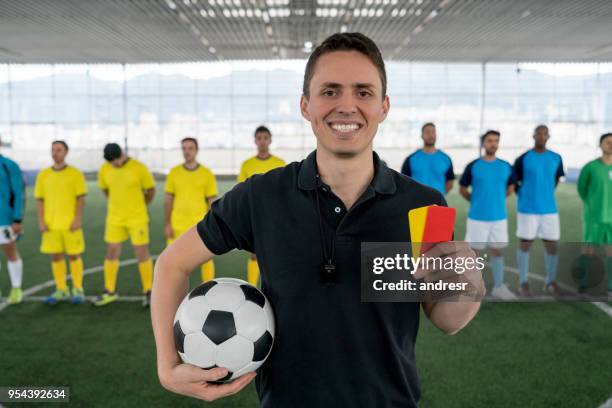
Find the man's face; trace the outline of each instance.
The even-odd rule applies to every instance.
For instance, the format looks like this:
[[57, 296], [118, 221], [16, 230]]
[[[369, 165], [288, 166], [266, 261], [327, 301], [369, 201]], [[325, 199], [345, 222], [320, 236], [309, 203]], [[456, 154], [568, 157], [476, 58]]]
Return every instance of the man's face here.
[[268, 152], [270, 144], [271, 144], [271, 135], [269, 132], [265, 131], [258, 131], [255, 135], [255, 143], [259, 152], [263, 153]]
[[117, 168], [121, 167], [125, 162], [126, 158], [126, 156], [122, 154], [120, 157], [111, 161], [110, 160], [111, 165]]
[[533, 138], [534, 138], [536, 148], [545, 148], [548, 140], [550, 136], [547, 128], [543, 127], [540, 127], [535, 130]]
[[181, 143], [181, 145], [183, 156], [186, 162], [190, 162], [194, 160], [197, 154], [198, 150], [194, 142], [190, 141], [186, 141]]
[[436, 130], [435, 126], [429, 125], [424, 128], [422, 132], [422, 136], [421, 136], [424, 143], [424, 146], [428, 147], [432, 147], [435, 146], [437, 136], [436, 134]]
[[366, 56], [356, 51], [337, 51], [322, 55], [316, 63], [309, 89], [309, 97], [302, 96], [300, 104], [303, 117], [310, 122], [318, 142], [318, 147], [338, 156], [351, 157], [361, 153], [370, 146], [380, 123], [386, 118], [389, 108], [389, 98], [382, 95], [382, 83], [377, 68]]
[[600, 146], [604, 155], [612, 155], [612, 136], [608, 136], [603, 139], [600, 145]]
[[494, 134], [490, 134], [485, 137], [485, 138], [483, 142], [483, 147], [486, 153], [486, 154], [491, 156], [495, 155], [498, 149], [499, 145], [499, 136], [498, 136]]
[[67, 151], [63, 145], [59, 143], [53, 143], [51, 147], [51, 152], [52, 158], [55, 163], [63, 163], [67, 154]]

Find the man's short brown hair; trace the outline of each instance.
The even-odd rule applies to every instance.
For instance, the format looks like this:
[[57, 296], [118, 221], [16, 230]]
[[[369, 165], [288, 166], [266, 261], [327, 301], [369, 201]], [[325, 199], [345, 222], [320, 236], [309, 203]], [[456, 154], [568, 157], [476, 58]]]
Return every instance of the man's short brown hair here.
[[356, 51], [361, 53], [367, 57], [376, 67], [379, 73], [382, 85], [382, 97], [386, 96], [387, 82], [386, 70], [382, 56], [378, 47], [370, 38], [360, 33], [337, 33], [332, 35], [326, 39], [318, 46], [314, 50], [310, 56], [306, 65], [303, 83], [303, 94], [307, 99], [309, 96], [309, 86], [314, 73], [315, 66], [318, 59], [325, 54], [337, 51]]

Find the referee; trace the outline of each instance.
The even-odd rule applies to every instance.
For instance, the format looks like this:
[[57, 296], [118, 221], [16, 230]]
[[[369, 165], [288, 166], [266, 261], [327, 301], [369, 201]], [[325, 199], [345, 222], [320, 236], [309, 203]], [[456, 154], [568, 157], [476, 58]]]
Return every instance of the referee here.
[[[372, 143], [380, 123], [385, 120], [390, 106], [386, 90], [386, 73], [380, 52], [372, 40], [359, 33], [333, 34], [314, 50], [307, 63], [300, 106], [303, 117], [309, 121], [317, 140], [317, 149], [301, 162], [295, 162], [238, 184], [213, 205], [207, 216], [163, 252], [156, 263], [151, 314], [157, 349], [158, 374], [161, 384], [171, 391], [209, 401], [238, 392], [256, 376], [250, 372], [228, 384], [214, 385], [206, 382], [223, 378], [228, 372], [223, 368], [205, 370], [180, 362], [173, 340], [173, 317], [188, 287], [188, 273], [197, 265], [234, 248], [257, 253], [261, 268], [262, 289], [275, 309], [277, 327], [274, 348], [268, 360], [258, 371], [256, 385], [261, 407], [365, 407], [417, 407], [420, 395], [414, 348], [419, 325], [421, 303], [361, 303], [360, 298], [360, 242], [410, 241], [407, 213], [410, 209], [432, 204], [446, 205], [442, 194], [388, 168], [373, 151]], [[443, 332], [451, 334], [460, 330], [477, 314], [480, 301], [422, 303], [425, 314]], [[474, 258], [474, 253], [465, 242], [454, 245], [437, 245], [434, 249], [451, 258]], [[475, 286], [480, 294], [485, 290], [479, 269], [471, 269], [453, 278]], [[322, 279], [322, 271], [333, 265], [335, 273]]]

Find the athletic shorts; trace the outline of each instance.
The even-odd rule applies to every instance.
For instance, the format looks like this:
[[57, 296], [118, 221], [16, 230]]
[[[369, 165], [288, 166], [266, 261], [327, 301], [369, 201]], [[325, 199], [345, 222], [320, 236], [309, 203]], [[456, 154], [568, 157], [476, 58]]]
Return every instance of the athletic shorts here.
[[527, 214], [518, 212], [517, 217], [517, 230], [516, 235], [518, 238], [528, 240], [541, 239], [553, 241], [558, 241], [560, 238], [560, 226], [559, 215], [558, 213], [550, 214]]
[[41, 253], [48, 254], [54, 254], [65, 253], [69, 255], [78, 255], [83, 253], [85, 249], [85, 242], [82, 228], [74, 231], [66, 230], [51, 230], [42, 233], [42, 236], [40, 249]]
[[16, 237], [10, 225], [0, 225], [0, 245], [5, 245], [10, 243], [15, 242]]
[[465, 239], [473, 249], [477, 249], [481, 250], [487, 247], [497, 249], [507, 248], [508, 242], [507, 219], [492, 221], [481, 221], [468, 218], [466, 228], [466, 235]]
[[149, 242], [149, 228], [148, 223], [145, 223], [137, 225], [115, 225], [107, 222], [105, 229], [105, 234], [104, 238], [106, 243], [112, 244], [117, 243], [121, 243], [130, 238], [132, 245], [147, 245]]
[[583, 233], [583, 239], [585, 243], [604, 244], [612, 244], [612, 224], [608, 223], [588, 223], [584, 224]]
[[185, 229], [181, 228], [175, 228], [173, 225], [172, 229], [173, 227], [174, 238], [167, 239], [167, 244], [168, 246], [173, 242], [181, 235], [186, 232], [189, 228]]

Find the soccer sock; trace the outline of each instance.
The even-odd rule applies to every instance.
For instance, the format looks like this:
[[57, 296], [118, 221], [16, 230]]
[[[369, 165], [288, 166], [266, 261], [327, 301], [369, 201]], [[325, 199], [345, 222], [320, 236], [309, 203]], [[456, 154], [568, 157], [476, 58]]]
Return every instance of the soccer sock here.
[[67, 289], [66, 278], [67, 271], [66, 267], [66, 263], [64, 259], [57, 261], [52, 261], [51, 264], [52, 273], [56, 284], [56, 289], [60, 291], [64, 291]]
[[117, 259], [113, 260], [105, 259], [104, 264], [104, 276], [105, 288], [108, 292], [113, 293], [116, 291], [116, 287], [117, 277], [119, 269], [119, 260]]
[[215, 278], [215, 266], [213, 261], [212, 260], [207, 262], [201, 266], [201, 278], [202, 282], [205, 282], [211, 280]]
[[494, 287], [498, 287], [503, 284], [504, 266], [504, 258], [501, 256], [497, 257], [491, 257], [491, 262], [490, 260], [491, 268], [493, 273]]
[[23, 270], [23, 263], [21, 258], [16, 261], [7, 261], [12, 288], [21, 288], [22, 284]]
[[150, 258], [146, 261], [138, 263], [138, 267], [140, 274], [143, 292], [144, 293], [151, 291], [153, 278], [153, 263]]
[[79, 257], [78, 259], [69, 261], [70, 269], [71, 274], [73, 283], [73, 288], [78, 289], [83, 289], [83, 278], [84, 270], [82, 258]]
[[247, 279], [250, 284], [254, 286], [257, 286], [258, 279], [260, 274], [258, 264], [256, 260], [249, 259], [247, 265]]
[[547, 252], [545, 252], [544, 256], [546, 272], [546, 283], [547, 285], [554, 281], [556, 274], [557, 270], [558, 260], [559, 259], [558, 254], [550, 254]]
[[519, 271], [519, 280], [520, 284], [527, 283], [528, 279], [529, 261], [529, 251], [523, 251], [519, 249], [517, 251], [517, 263]]

